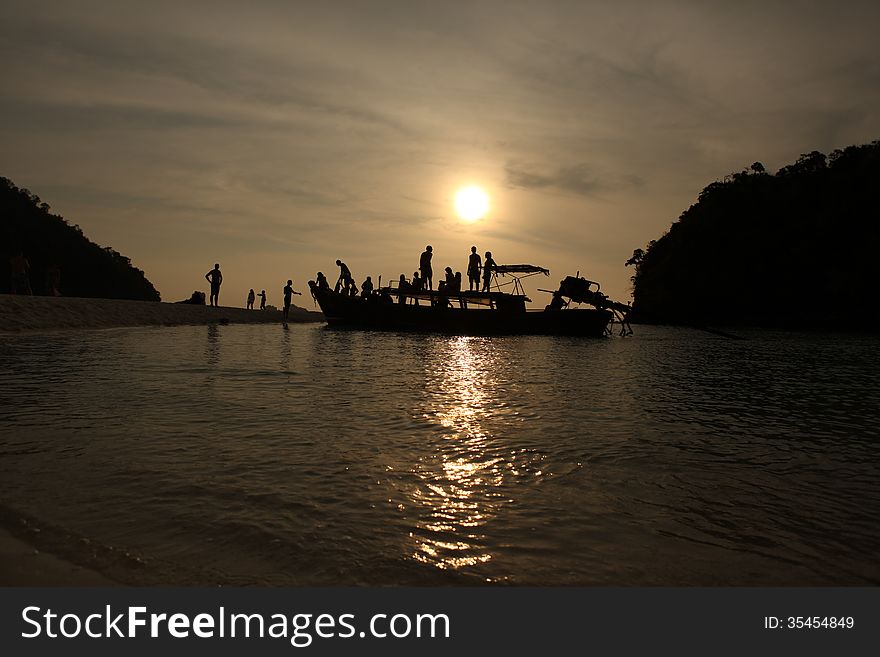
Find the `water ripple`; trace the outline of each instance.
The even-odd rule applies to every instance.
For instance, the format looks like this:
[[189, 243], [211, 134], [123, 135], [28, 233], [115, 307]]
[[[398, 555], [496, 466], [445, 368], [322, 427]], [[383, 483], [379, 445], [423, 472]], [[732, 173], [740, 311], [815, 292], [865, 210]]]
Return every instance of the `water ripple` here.
[[208, 564], [234, 581], [279, 584], [435, 584], [489, 581], [531, 584], [880, 584], [876, 554], [880, 547], [880, 353], [873, 338], [762, 333], [735, 342], [684, 329], [643, 328], [634, 339], [582, 340], [537, 337], [461, 338], [331, 331], [320, 327], [255, 325], [126, 329], [0, 339], [0, 368], [6, 388], [0, 403], [0, 494], [5, 503], [104, 543], [195, 568]]

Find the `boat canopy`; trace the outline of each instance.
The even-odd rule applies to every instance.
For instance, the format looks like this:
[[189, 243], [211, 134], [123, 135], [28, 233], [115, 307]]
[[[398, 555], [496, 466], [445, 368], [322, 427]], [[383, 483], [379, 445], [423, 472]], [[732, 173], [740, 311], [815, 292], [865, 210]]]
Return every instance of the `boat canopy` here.
[[492, 269], [495, 273], [503, 275], [510, 274], [536, 274], [540, 273], [549, 276], [550, 272], [548, 269], [530, 264], [515, 264], [511, 265], [497, 265]]

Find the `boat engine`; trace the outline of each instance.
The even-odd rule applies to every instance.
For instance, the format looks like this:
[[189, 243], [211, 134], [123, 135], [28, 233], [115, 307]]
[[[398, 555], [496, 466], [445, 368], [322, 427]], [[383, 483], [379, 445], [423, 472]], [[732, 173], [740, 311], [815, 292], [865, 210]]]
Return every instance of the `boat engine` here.
[[601, 292], [599, 283], [584, 278], [579, 276], [568, 276], [560, 282], [559, 288], [552, 293], [552, 299], [545, 310], [561, 310], [567, 307], [571, 302], [578, 303], [585, 303], [601, 309], [611, 310], [615, 318], [621, 325], [620, 335], [632, 335], [632, 329], [628, 321], [628, 315], [631, 309], [631, 305], [613, 301]]

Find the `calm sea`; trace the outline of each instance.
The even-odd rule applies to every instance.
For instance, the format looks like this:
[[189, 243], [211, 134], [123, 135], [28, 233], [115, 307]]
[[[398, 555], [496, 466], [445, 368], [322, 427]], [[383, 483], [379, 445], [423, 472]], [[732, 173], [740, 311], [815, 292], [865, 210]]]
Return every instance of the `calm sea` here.
[[879, 584], [880, 580], [880, 349], [873, 337], [748, 332], [741, 342], [687, 329], [637, 326], [635, 337], [594, 340], [542, 337], [465, 338], [336, 331], [320, 325], [233, 325], [115, 329], [0, 338], [0, 503], [96, 543], [140, 555], [149, 564], [173, 566], [177, 580], [284, 585], [509, 583], [535, 585]]

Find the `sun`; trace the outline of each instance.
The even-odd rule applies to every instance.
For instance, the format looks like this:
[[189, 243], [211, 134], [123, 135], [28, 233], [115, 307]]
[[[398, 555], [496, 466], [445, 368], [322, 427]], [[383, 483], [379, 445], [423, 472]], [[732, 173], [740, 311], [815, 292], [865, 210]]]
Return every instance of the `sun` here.
[[475, 186], [469, 186], [458, 190], [455, 195], [455, 208], [460, 218], [466, 221], [471, 222], [478, 220], [485, 216], [489, 209], [489, 197], [483, 190]]

